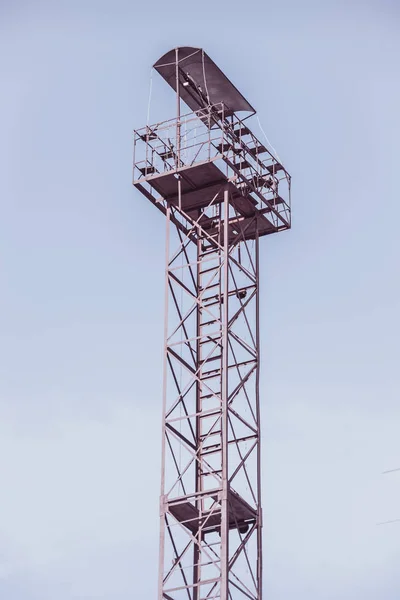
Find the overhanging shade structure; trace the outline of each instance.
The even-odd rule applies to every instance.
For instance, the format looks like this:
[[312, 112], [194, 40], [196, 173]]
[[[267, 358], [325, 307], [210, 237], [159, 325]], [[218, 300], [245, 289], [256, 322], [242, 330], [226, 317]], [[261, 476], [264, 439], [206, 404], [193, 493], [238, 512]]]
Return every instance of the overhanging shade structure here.
[[169, 51], [155, 63], [154, 67], [170, 86], [176, 91], [178, 86], [180, 87], [179, 94], [183, 101], [193, 110], [203, 107], [205, 103], [212, 104], [224, 103], [226, 114], [242, 111], [255, 114], [255, 110], [220, 69], [204, 51], [203, 49], [190, 47], [181, 47]]
[[[178, 48], [166, 53], [154, 66], [177, 93], [177, 114], [174, 119], [145, 126], [134, 133], [134, 186], [166, 216], [166, 275], [162, 450], [162, 476], [160, 510], [160, 552], [158, 600], [262, 600], [262, 529], [259, 371], [260, 367], [259, 312], [260, 238], [290, 228], [290, 175], [238, 116], [238, 112], [255, 111], [202, 49]], [[194, 112], [182, 114], [181, 103], [186, 103]]]

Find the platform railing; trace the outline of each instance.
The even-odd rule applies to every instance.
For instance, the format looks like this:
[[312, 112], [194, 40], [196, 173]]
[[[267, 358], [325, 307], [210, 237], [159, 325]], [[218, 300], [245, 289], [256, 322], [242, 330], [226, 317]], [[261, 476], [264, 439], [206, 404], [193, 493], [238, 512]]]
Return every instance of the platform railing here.
[[249, 194], [260, 203], [259, 207], [278, 228], [283, 217], [285, 223], [290, 224], [290, 176], [284, 167], [266, 146], [262, 143], [236, 114], [226, 117], [223, 102], [172, 119], [147, 126], [134, 132], [134, 182], [148, 181], [150, 184], [152, 178], [167, 173], [194, 166], [212, 160], [238, 188], [241, 193]]
[[176, 170], [183, 167], [189, 167], [204, 161], [214, 160], [218, 155], [217, 146], [222, 143], [224, 135], [222, 130], [213, 123], [216, 118], [224, 120], [224, 108], [222, 103], [215, 105], [186, 114], [179, 117], [142, 128], [134, 132], [134, 181], [154, 175]]

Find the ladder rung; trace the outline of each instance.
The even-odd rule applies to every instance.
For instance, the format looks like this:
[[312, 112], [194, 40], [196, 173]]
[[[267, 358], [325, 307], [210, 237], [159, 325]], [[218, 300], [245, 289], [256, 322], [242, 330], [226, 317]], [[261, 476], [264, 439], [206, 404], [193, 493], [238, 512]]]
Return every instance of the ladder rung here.
[[208, 326], [214, 324], [219, 321], [216, 319], [212, 320], [211, 320], [201, 323], [200, 322], [200, 327]]
[[219, 269], [219, 264], [218, 266], [212, 267], [209, 268], [202, 271], [200, 271], [200, 275], [202, 275], [210, 272]]
[[202, 291], [212, 289], [216, 287], [219, 287], [220, 283], [219, 282], [211, 285], [209, 285], [203, 288], [201, 287], [199, 288], [201, 292]]
[[211, 254], [214, 254], [218, 252], [218, 248], [212, 245], [208, 246], [207, 246], [204, 251], [200, 254], [200, 258], [202, 258]]
[[213, 370], [203, 373], [201, 377], [201, 381], [203, 381], [212, 378], [214, 378], [221, 375], [221, 369], [216, 369], [214, 370]]
[[217, 296], [216, 298], [218, 298], [211, 302], [212, 298], [213, 297], [209, 298], [210, 302], [207, 304], [205, 304], [206, 307], [210, 307], [215, 305], [218, 304], [223, 304], [223, 298], [222, 296], [220, 300]]
[[204, 364], [217, 360], [220, 360], [222, 357], [222, 355], [216, 355], [218, 356], [213, 356], [209, 358], [204, 360], [203, 363]]
[[215, 295], [209, 296], [202, 298], [202, 302], [205, 302], [214, 300], [219, 298], [219, 295], [217, 294], [213, 294]]
[[201, 455], [199, 456], [205, 456], [221, 452], [222, 449], [221, 444], [217, 444], [217, 445], [210, 446], [209, 448], [205, 448], [205, 450], [199, 454]]
[[[209, 438], [212, 436], [219, 435], [221, 434], [221, 430], [214, 430], [214, 431], [202, 434], [200, 437], [200, 438], [202, 441], [207, 438]], [[213, 444], [208, 447], [205, 447], [205, 449], [207, 449], [215, 446], [218, 444]]]
[[220, 339], [221, 341], [221, 337], [220, 336], [216, 338], [210, 338], [206, 340], [201, 341], [199, 345], [203, 345], [209, 343], [214, 343], [214, 345], [218, 345], [221, 346]]

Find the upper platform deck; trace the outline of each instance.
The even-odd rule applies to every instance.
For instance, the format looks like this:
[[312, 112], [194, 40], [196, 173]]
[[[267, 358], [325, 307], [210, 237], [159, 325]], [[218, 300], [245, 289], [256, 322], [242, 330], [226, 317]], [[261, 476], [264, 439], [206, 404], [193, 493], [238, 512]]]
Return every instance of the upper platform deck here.
[[[228, 188], [231, 205], [239, 216], [240, 223], [232, 226], [232, 236], [241, 227], [247, 239], [255, 237], [257, 229], [260, 236], [290, 228], [290, 176], [286, 170], [240, 119], [229, 110], [227, 116], [225, 104], [217, 103], [179, 117], [142, 128], [134, 132], [134, 185], [164, 213], [168, 203], [179, 207], [191, 217], [198, 217], [211, 203], [215, 205], [222, 201], [224, 189]], [[202, 223], [212, 229], [212, 220], [204, 213]]]

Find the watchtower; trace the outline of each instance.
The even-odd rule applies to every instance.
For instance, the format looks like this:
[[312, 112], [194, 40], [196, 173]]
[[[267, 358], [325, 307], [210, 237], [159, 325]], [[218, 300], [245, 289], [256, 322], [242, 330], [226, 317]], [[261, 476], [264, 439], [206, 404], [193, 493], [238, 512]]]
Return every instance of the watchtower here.
[[[248, 127], [246, 120], [256, 112], [241, 93], [202, 49], [182, 47], [167, 52], [153, 66], [176, 93], [176, 115], [173, 119], [144, 127], [134, 132], [134, 186], [166, 216], [166, 273], [162, 464], [159, 588], [159, 600], [219, 600], [262, 599], [262, 523], [260, 470], [259, 311], [259, 238], [290, 228], [290, 176], [284, 167]], [[181, 109], [184, 104], [192, 111], [187, 113]]]

